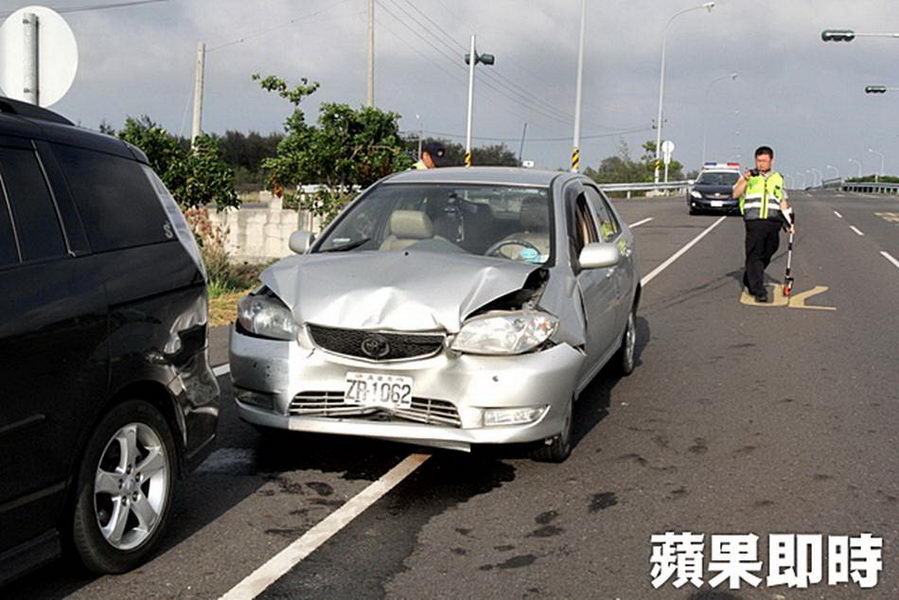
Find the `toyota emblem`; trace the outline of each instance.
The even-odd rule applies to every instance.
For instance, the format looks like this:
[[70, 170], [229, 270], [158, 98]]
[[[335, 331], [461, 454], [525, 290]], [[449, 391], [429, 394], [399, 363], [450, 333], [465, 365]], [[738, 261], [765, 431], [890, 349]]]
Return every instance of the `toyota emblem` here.
[[390, 347], [386, 337], [376, 333], [371, 333], [366, 335], [361, 344], [361, 349], [364, 354], [370, 358], [375, 359], [381, 359], [387, 356], [390, 351]]

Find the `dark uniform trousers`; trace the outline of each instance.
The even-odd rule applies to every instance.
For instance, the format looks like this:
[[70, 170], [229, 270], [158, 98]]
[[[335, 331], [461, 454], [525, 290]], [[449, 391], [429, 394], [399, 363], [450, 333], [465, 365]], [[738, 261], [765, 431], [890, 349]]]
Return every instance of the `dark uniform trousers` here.
[[750, 294], [754, 296], [766, 295], [767, 291], [764, 282], [764, 273], [779, 246], [779, 234], [782, 224], [780, 220], [756, 219], [745, 221], [746, 234], [745, 243], [745, 253], [746, 257], [745, 266], [744, 282]]

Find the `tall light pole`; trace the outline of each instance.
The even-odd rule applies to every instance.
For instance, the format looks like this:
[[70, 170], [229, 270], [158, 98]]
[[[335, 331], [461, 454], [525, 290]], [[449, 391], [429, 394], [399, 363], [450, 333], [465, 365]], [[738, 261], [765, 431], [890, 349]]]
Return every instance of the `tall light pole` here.
[[794, 180], [793, 176], [792, 176], [788, 174], [784, 174], [784, 179], [785, 177], [787, 189], [795, 189], [794, 184], [793, 186]]
[[199, 42], [197, 48], [197, 53], [195, 69], [195, 83], [191, 143], [195, 145], [196, 139], [202, 134], [202, 116], [204, 96], [205, 80], [205, 64], [206, 48], [205, 43]]
[[469, 79], [468, 102], [466, 140], [465, 167], [472, 167], [472, 128], [474, 87], [475, 77], [475, 67], [477, 63], [481, 63], [485, 65], [493, 65], [495, 61], [495, 56], [488, 54], [478, 55], [476, 51], [476, 36], [472, 34], [470, 44], [470, 51], [465, 57], [466, 63], [469, 64]]
[[848, 162], [852, 163], [856, 163], [858, 168], [857, 177], [860, 178], [862, 177], [862, 166], [861, 162], [855, 159], [849, 157]]
[[804, 173], [800, 171], [798, 173], [797, 171], [797, 176], [802, 178], [802, 180], [801, 189], [804, 190], [807, 186], [806, 187], [806, 182], [805, 173]]
[[702, 163], [706, 163], [707, 136], [708, 106], [708, 100], [710, 92], [716, 82], [726, 79], [736, 80], [739, 74], [735, 72], [727, 75], [722, 75], [712, 80], [707, 87], [704, 101], [705, 107], [703, 111], [703, 133], [702, 156]]
[[818, 169], [814, 168], [811, 168], [811, 170], [814, 174], [818, 176], [818, 181], [820, 182], [820, 186], [823, 187], [823, 172]]
[[578, 67], [576, 89], [575, 117], [573, 139], [573, 147], [571, 159], [571, 172], [578, 172], [580, 160], [580, 137], [582, 101], [582, 92], [584, 51], [586, 8], [587, 0], [582, 0], [582, 4], [580, 28], [580, 35], [578, 59]]
[[816, 181], [814, 172], [810, 169], [806, 169], [805, 173], [806, 173], [810, 174], [811, 178], [811, 185], [808, 187], [814, 188], [816, 185]]
[[660, 148], [662, 139], [663, 119], [664, 84], [666, 63], [667, 41], [668, 32], [673, 21], [679, 16], [691, 11], [705, 9], [709, 12], [714, 8], [716, 3], [712, 1], [698, 6], [685, 9], [676, 13], [670, 18], [665, 27], [663, 34], [660, 75], [658, 112], [656, 124], [657, 134], [655, 150], [655, 162], [654, 179], [655, 183], [659, 183], [660, 165]]
[[421, 160], [423, 139], [423, 126], [419, 114], [416, 114], [415, 117], [417, 121], [418, 125], [418, 151], [417, 160]]
[[369, 0], [368, 7], [368, 75], [367, 98], [367, 107], [374, 107], [374, 0]]
[[839, 169], [834, 166], [828, 164], [826, 167], [828, 169], [832, 169], [834, 170], [836, 175], [835, 175], [838, 180], [840, 177]]
[[[874, 150], [872, 148], [868, 148], [868, 152], [879, 155], [881, 159], [881, 167], [879, 173], [880, 177], [883, 177], [884, 173], [884, 166], [885, 156], [884, 154]], [[877, 175], [875, 175], [875, 182], [879, 181]]]

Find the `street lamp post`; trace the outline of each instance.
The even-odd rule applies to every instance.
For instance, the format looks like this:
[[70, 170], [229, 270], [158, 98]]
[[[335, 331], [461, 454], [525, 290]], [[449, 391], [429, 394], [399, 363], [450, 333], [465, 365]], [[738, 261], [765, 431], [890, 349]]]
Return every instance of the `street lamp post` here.
[[862, 166], [861, 162], [855, 159], [849, 157], [848, 162], [852, 163], [856, 163], [858, 171], [857, 174], [858, 178], [862, 178]]
[[584, 57], [585, 25], [587, 0], [582, 0], [580, 30], [580, 34], [576, 91], [575, 118], [573, 140], [573, 147], [571, 159], [571, 172], [578, 172], [580, 159], [580, 147], [582, 98], [583, 69]]
[[[881, 167], [879, 172], [879, 176], [882, 177], [884, 176], [884, 166], [885, 156], [884, 154], [874, 150], [872, 148], [868, 148], [868, 152], [879, 155], [881, 159]], [[879, 181], [877, 175], [875, 175], [875, 182]]]
[[657, 132], [657, 136], [655, 148], [655, 159], [654, 182], [658, 184], [660, 171], [659, 165], [660, 161], [660, 150], [662, 139], [663, 116], [664, 83], [666, 63], [667, 37], [670, 26], [677, 17], [688, 12], [704, 9], [710, 12], [715, 6], [716, 2], [713, 1], [697, 6], [685, 9], [676, 13], [670, 18], [665, 27], [663, 35], [661, 61], [659, 91], [659, 100], [656, 126]]
[[806, 182], [805, 173], [801, 172], [797, 172], [797, 176], [802, 178], [801, 190], [802, 189], [803, 191], [806, 187]]
[[472, 34], [470, 44], [470, 51], [465, 57], [466, 63], [469, 64], [469, 79], [468, 100], [466, 142], [465, 167], [472, 167], [472, 130], [473, 102], [475, 75], [475, 67], [477, 63], [488, 65], [493, 65], [495, 61], [495, 57], [491, 54], [478, 55], [476, 51], [476, 36]]
[[706, 162], [707, 139], [708, 117], [707, 119], [708, 111], [708, 100], [711, 89], [716, 82], [729, 78], [733, 80], [737, 80], [738, 74], [737, 72], [720, 76], [713, 79], [708, 85], [705, 96], [705, 108], [703, 112], [703, 133], [702, 156], [702, 164]]
[[836, 175], [835, 175], [838, 180], [840, 177], [839, 169], [834, 166], [828, 164], [826, 167], [828, 169], [832, 169], [834, 170]]
[[811, 179], [809, 187], [812, 188], [816, 187], [816, 181], [814, 172], [810, 169], [806, 169], [805, 173], [809, 174]]
[[823, 187], [823, 172], [818, 169], [814, 168], [810, 169], [814, 174], [818, 176], [818, 181], [820, 182], [820, 186]]

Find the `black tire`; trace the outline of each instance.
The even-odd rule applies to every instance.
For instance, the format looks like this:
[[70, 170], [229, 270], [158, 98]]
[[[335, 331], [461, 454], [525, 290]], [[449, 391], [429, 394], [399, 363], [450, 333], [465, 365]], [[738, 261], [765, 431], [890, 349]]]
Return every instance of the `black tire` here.
[[622, 339], [621, 344], [615, 358], [615, 364], [617, 365], [619, 373], [623, 376], [628, 376], [635, 370], [636, 326], [636, 311], [632, 308], [629, 314], [627, 324]]
[[559, 434], [535, 447], [531, 454], [531, 458], [536, 461], [541, 462], [562, 463], [570, 456], [573, 445], [573, 407], [574, 401], [571, 397], [566, 404], [564, 409], [566, 413], [563, 425], [562, 430]]
[[[177, 474], [176, 447], [168, 424], [157, 408], [142, 400], [129, 400], [112, 408], [96, 427], [89, 440], [78, 469], [71, 528], [73, 546], [86, 568], [97, 573], [123, 573], [146, 561], [159, 545], [169, 519]], [[107, 525], [111, 525], [123, 506], [127, 508], [123, 523], [124, 535], [120, 531], [118, 547], [104, 535], [100, 521], [108, 515]], [[101, 469], [117, 478], [119, 488], [124, 495], [107, 493], [98, 489], [98, 476]], [[152, 506], [156, 516], [145, 528], [138, 518], [136, 506]], [[134, 450], [126, 453], [117, 436], [133, 429], [135, 434]], [[158, 452], [152, 463], [146, 459], [154, 452]], [[150, 475], [147, 479], [141, 471], [142, 465]]]

